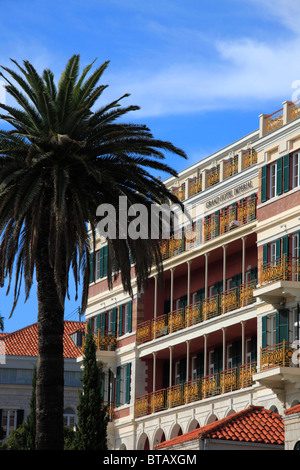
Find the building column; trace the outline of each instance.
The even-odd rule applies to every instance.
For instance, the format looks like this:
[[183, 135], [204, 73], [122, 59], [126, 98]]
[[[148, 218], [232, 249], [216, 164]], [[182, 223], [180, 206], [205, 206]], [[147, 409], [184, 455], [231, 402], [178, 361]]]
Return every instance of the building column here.
[[207, 374], [207, 334], [204, 334], [204, 378]]
[[154, 317], [156, 320], [157, 314], [157, 289], [158, 279], [156, 274], [154, 277], [155, 286], [154, 289]]
[[245, 322], [243, 321], [241, 321], [242, 331], [242, 365], [246, 364], [245, 363]]
[[186, 342], [186, 382], [189, 382], [189, 348], [190, 342], [188, 339]]
[[222, 328], [223, 338], [223, 356], [222, 360], [223, 366], [223, 372], [226, 368], [226, 362], [225, 364], [226, 358], [226, 328], [224, 327]]
[[173, 311], [173, 307], [174, 293], [174, 268], [170, 268], [170, 273], [171, 277], [170, 284], [170, 311]]
[[169, 387], [173, 386], [172, 385], [172, 352], [173, 346], [170, 346], [169, 349], [170, 354], [170, 358], [169, 375]]
[[205, 253], [205, 298], [209, 297], [208, 296], [207, 293], [208, 295], [208, 259], [209, 253]]
[[245, 246], [246, 238], [248, 237], [242, 237], [242, 284], [246, 283], [245, 282]]
[[191, 304], [190, 303], [190, 271], [191, 261], [189, 261], [191, 260], [187, 261], [188, 270], [187, 275], [187, 305]]
[[156, 357], [157, 353], [155, 352], [151, 353], [153, 354], [153, 392], [157, 391], [156, 390]]
[[226, 253], [227, 245], [223, 245], [223, 292], [227, 291], [226, 290]]

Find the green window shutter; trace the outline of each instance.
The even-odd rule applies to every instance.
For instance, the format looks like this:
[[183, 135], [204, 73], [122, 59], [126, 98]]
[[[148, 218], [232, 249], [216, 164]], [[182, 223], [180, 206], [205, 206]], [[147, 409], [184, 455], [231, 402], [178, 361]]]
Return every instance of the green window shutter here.
[[170, 299], [166, 300], [164, 302], [164, 315], [166, 315], [171, 311], [170, 300]]
[[100, 330], [101, 326], [101, 314], [98, 314], [97, 317], [97, 331]]
[[257, 360], [257, 337], [256, 335], [251, 337], [251, 362], [256, 362]]
[[263, 263], [264, 265], [268, 263], [268, 244], [264, 244], [266, 245], [263, 245]]
[[90, 318], [88, 324], [91, 331], [92, 329], [92, 318]]
[[187, 295], [183, 295], [185, 296], [180, 297], [180, 303], [179, 301], [180, 307], [181, 308], [185, 308], [187, 305]]
[[130, 402], [130, 394], [131, 376], [131, 363], [127, 363], [126, 368], [126, 403], [129, 404]]
[[0, 427], [2, 427], [2, 411], [4, 410], [0, 409]]
[[233, 367], [237, 367], [241, 365], [242, 363], [242, 341], [241, 340], [234, 342], [232, 345], [232, 363]]
[[242, 273], [238, 273], [240, 274], [237, 274], [236, 279], [236, 287], [239, 287], [242, 283]]
[[265, 348], [267, 345], [267, 316], [263, 316], [262, 319], [262, 348]]
[[181, 384], [186, 382], [186, 359], [181, 359], [180, 362], [180, 382]]
[[112, 331], [115, 332], [116, 332], [116, 327], [117, 313], [117, 309], [115, 306], [112, 310]]
[[282, 194], [283, 190], [283, 185], [282, 187], [283, 179], [283, 157], [282, 157], [277, 160], [277, 176], [276, 180], [277, 186], [276, 191], [277, 195], [278, 195]]
[[283, 237], [282, 242], [282, 256], [286, 255], [287, 258], [289, 254], [289, 239], [288, 235], [287, 235]]
[[265, 202], [267, 199], [267, 165], [266, 165], [262, 167], [261, 176], [261, 202]]
[[214, 373], [218, 373], [222, 371], [223, 369], [223, 350], [222, 346], [221, 346], [214, 349]]
[[102, 371], [101, 370], [100, 377], [100, 394], [102, 398], [103, 401], [104, 395], [104, 389], [105, 377], [105, 373]]
[[196, 294], [196, 300], [197, 302], [202, 301], [205, 297], [205, 288], [202, 288], [198, 290]]
[[290, 187], [290, 179], [289, 175], [290, 169], [289, 170], [290, 162], [290, 155], [288, 154], [284, 156], [284, 192], [285, 192], [289, 191]]
[[108, 245], [105, 245], [103, 248], [103, 277], [107, 276], [107, 270], [108, 254]]
[[219, 225], [220, 219], [220, 212], [219, 210], [215, 212], [215, 218], [216, 222], [215, 227], [215, 236], [218, 236], [219, 234], [219, 227], [220, 223]]
[[128, 305], [128, 332], [132, 332], [132, 301], [130, 301]]
[[281, 240], [280, 238], [276, 240], [276, 259], [280, 259], [281, 257]]
[[277, 312], [276, 317], [276, 342], [282, 344], [283, 340], [288, 341], [289, 337], [289, 309], [281, 309]]
[[119, 366], [117, 367], [116, 382], [116, 405], [117, 407], [120, 406], [120, 391], [121, 373], [121, 367]]
[[202, 352], [197, 355], [197, 378], [200, 378], [204, 376], [204, 353]]
[[170, 363], [167, 359], [167, 361], [164, 361], [163, 366], [163, 382], [162, 387], [164, 388], [168, 388], [169, 386], [169, 381], [170, 367]]
[[123, 307], [121, 304], [119, 307], [119, 333], [118, 333], [120, 337], [123, 333]]
[[257, 278], [257, 273], [258, 271], [256, 266], [255, 268], [251, 268], [250, 273], [250, 280], [256, 280]]
[[90, 264], [90, 277], [89, 281], [90, 283], [94, 282], [94, 252], [93, 252], [91, 253], [90, 254], [89, 258]]
[[104, 247], [100, 248], [100, 257], [99, 261], [100, 265], [100, 278], [103, 278], [104, 274], [104, 262], [103, 264], [104, 259], [103, 252], [103, 248]]
[[101, 331], [104, 332], [106, 331], [106, 312], [102, 312], [101, 317]]

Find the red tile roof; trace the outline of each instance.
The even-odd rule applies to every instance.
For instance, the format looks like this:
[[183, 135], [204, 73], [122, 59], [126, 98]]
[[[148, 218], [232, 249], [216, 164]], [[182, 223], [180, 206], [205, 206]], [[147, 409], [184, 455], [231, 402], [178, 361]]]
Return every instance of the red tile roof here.
[[233, 414], [227, 417], [167, 441], [163, 442], [156, 447], [158, 449], [169, 448], [172, 446], [179, 445], [186, 442], [198, 439], [206, 438], [257, 443], [273, 444], [284, 445], [284, 426], [283, 421], [280, 415], [265, 409], [260, 406], [252, 406], [239, 412]]
[[[1, 339], [5, 344], [5, 354], [13, 356], [29, 356], [31, 357], [38, 356], [38, 340], [37, 323], [23, 328], [12, 333], [1, 334]], [[85, 322], [68, 321], [64, 321], [64, 335], [63, 339], [64, 343], [64, 358], [76, 358], [82, 354], [82, 348], [76, 346], [70, 336], [73, 332], [74, 334], [76, 331], [85, 332]]]
[[299, 413], [300, 413], [300, 404], [298, 404], [290, 408], [285, 411], [285, 414], [288, 415]]

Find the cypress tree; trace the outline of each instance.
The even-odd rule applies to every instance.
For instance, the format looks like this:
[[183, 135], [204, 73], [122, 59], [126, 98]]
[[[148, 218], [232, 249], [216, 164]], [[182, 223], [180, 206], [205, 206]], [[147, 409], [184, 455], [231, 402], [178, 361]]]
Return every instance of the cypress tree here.
[[88, 326], [85, 343], [83, 351], [83, 374], [81, 379], [83, 384], [82, 389], [79, 393], [79, 403], [77, 408], [78, 414], [78, 420], [76, 436], [76, 448], [82, 450], [107, 450], [107, 411], [103, 404], [103, 398], [101, 395], [101, 369], [97, 363], [96, 356], [96, 345], [90, 327]]

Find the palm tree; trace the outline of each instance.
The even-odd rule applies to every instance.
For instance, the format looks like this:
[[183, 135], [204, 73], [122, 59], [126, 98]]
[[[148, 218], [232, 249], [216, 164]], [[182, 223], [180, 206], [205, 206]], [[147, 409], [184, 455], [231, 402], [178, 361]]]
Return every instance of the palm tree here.
[[[94, 62], [80, 71], [80, 58], [76, 54], [70, 58], [57, 85], [52, 72], [48, 68], [40, 75], [29, 61], [24, 61], [21, 65], [12, 59], [16, 69], [3, 66], [1, 76], [6, 80], [6, 92], [17, 102], [17, 108], [7, 104], [0, 104], [4, 114], [0, 114], [0, 118], [6, 121], [9, 129], [0, 131], [0, 286], [8, 278], [8, 292], [14, 282], [14, 298], [11, 315], [16, 305], [23, 280], [27, 301], [35, 274], [37, 283], [39, 354], [37, 373], [36, 418], [36, 449], [63, 449], [63, 352], [64, 302], [69, 293], [69, 276], [73, 273], [77, 297], [79, 282], [82, 287], [81, 312], [86, 308], [90, 270], [90, 240], [95, 240], [95, 232], [98, 220], [96, 215], [97, 207], [103, 203], [110, 203], [117, 207], [119, 195], [127, 197], [129, 205], [138, 202], [146, 205], [161, 204], [167, 198], [175, 203], [179, 202], [153, 174], [157, 170], [176, 176], [176, 172], [164, 162], [165, 152], [185, 157], [185, 153], [169, 142], [155, 139], [147, 126], [123, 122], [123, 117], [130, 112], [138, 110], [138, 106], [122, 106], [121, 102], [127, 95], [93, 110], [106, 87], [98, 83], [109, 63], [107, 61], [90, 73]], [[133, 262], [138, 286], [146, 284], [153, 263], [162, 272], [158, 240], [108, 239], [108, 277], [110, 288], [113, 282], [113, 270], [117, 265], [125, 291], [131, 293], [131, 262]]]

